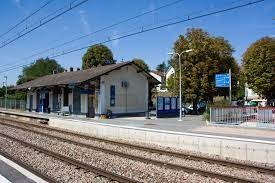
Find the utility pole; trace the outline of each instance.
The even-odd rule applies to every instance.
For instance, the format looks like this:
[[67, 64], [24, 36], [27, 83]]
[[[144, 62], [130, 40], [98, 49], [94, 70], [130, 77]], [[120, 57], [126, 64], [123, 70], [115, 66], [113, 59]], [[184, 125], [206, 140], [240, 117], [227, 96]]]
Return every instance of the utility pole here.
[[6, 80], [5, 84], [6, 82], [5, 91], [5, 109], [7, 109], [7, 76], [5, 76], [4, 77]]

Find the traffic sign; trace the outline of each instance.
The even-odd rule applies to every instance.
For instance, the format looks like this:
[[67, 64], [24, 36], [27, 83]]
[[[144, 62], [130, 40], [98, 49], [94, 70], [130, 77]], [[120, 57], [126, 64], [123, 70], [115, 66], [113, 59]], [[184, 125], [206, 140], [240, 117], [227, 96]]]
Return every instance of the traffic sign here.
[[228, 74], [216, 74], [215, 77], [215, 83], [216, 87], [230, 87], [230, 75]]

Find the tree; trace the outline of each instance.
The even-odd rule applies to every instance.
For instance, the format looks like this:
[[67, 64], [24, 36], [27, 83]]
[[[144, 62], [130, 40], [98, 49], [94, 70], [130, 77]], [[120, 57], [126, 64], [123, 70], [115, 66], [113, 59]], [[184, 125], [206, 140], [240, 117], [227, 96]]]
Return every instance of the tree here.
[[110, 49], [106, 46], [101, 44], [97, 44], [88, 48], [87, 52], [86, 52], [82, 58], [82, 68], [84, 69], [88, 69], [94, 67], [98, 67], [96, 66], [102, 65], [102, 66], [116, 63], [116, 62], [113, 58], [113, 54]]
[[275, 98], [275, 57], [274, 53], [275, 49], [275, 39], [268, 37], [264, 37], [251, 45], [246, 51], [243, 56], [242, 64], [244, 68], [244, 76], [249, 88], [251, 88], [255, 92], [268, 100]]
[[63, 72], [64, 70], [57, 62], [56, 60], [47, 58], [46, 59], [40, 58], [42, 59], [35, 60], [37, 61], [29, 66], [24, 67], [23, 69], [22, 76], [21, 74], [18, 78], [17, 85], [21, 84], [28, 81], [47, 75], [52, 74], [54, 70], [58, 72]]
[[165, 62], [160, 63], [162, 64], [157, 65], [156, 70], [160, 72], [164, 72], [163, 73], [167, 71], [168, 69], [168, 67]]
[[135, 58], [131, 61], [133, 62], [139, 66], [139, 67], [148, 72], [150, 71], [149, 67], [145, 62], [144, 60], [136, 58]]
[[[185, 99], [193, 103], [193, 108], [195, 113], [197, 113], [197, 102], [201, 99], [208, 101], [213, 101], [213, 96], [220, 95], [224, 96], [228, 95], [228, 88], [217, 89], [214, 82], [216, 73], [228, 73], [230, 67], [232, 71], [232, 82], [234, 91], [236, 91], [237, 80], [239, 69], [238, 65], [232, 55], [234, 50], [227, 40], [222, 37], [215, 37], [210, 35], [206, 32], [201, 29], [196, 29], [188, 29], [186, 35], [180, 35], [178, 39], [174, 45], [174, 52], [178, 53], [182, 53], [184, 50], [193, 49], [193, 51], [188, 53], [184, 53], [181, 57], [182, 77], [182, 93]], [[173, 57], [170, 63], [171, 63], [172, 67], [176, 68], [176, 85], [172, 84], [172, 79], [170, 79], [170, 85], [168, 82], [168, 86], [175, 86], [177, 87], [176, 91], [178, 91], [179, 72], [178, 57]]]

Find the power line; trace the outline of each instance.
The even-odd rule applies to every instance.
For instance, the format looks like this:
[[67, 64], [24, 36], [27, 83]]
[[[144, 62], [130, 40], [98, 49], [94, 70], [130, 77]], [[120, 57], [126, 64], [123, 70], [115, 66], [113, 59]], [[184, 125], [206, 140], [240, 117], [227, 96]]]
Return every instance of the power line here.
[[22, 34], [20, 34], [16, 37], [11, 39], [12, 40], [4, 41], [4, 42], [0, 47], [1, 48], [2, 48], [9, 44], [26, 35], [42, 26], [50, 22], [64, 14], [79, 6], [88, 1], [89, 0], [82, 0], [82, 1], [74, 5], [73, 6], [71, 2], [69, 8], [56, 15], [49, 19], [43, 22], [44, 18], [40, 20], [40, 22], [38, 26], [36, 26], [33, 28]]
[[[258, 1], [251, 2], [241, 5], [235, 6], [233, 7], [220, 10], [205, 14], [197, 16], [191, 17], [189, 17], [180, 21], [178, 21], [171, 23], [166, 24], [143, 30], [133, 33], [122, 36], [115, 38], [110, 39], [97, 44], [102, 44], [117, 40], [129, 37], [147, 32], [162, 28], [178, 24], [193, 20], [209, 16], [216, 14], [221, 13], [248, 6], [259, 3], [265, 1], [263, 0], [256, 0]], [[56, 55], [52, 57], [49, 58], [52, 58], [58, 57], [60, 56], [78, 51], [89, 48], [91, 46], [89, 45], [84, 47], [83, 47], [66, 52], [62, 54]]]
[[[68, 41], [62, 43], [50, 48], [48, 48], [44, 50], [34, 54], [30, 56], [28, 56], [22, 59], [22, 60], [25, 59], [45, 53], [49, 51], [66, 45], [71, 43], [85, 38], [92, 35], [103, 31], [119, 25], [125, 23], [143, 16], [157, 11], [168, 7], [176, 4], [185, 0], [177, 0], [175, 1], [174, 1], [156, 8], [145, 12], [134, 16], [120, 21], [110, 25], [106, 26], [95, 31], [78, 37]], [[7, 65], [11, 65], [9, 64], [5, 64], [5, 65], [0, 66], [2, 67]], [[59, 9], [54, 12], [55, 14], [58, 10], [59, 11], [61, 10]], [[50, 15], [46, 16], [47, 17]]]
[[[95, 31], [84, 35], [74, 39], [62, 43], [52, 47], [36, 53], [32, 55], [25, 57], [19, 60], [23, 60], [31, 58], [35, 56], [40, 55], [49, 51], [54, 50], [58, 48], [66, 45], [71, 43], [82, 39], [89, 36], [113, 27], [116, 25], [118, 25], [134, 19], [145, 15], [156, 11], [167, 7], [178, 3], [184, 0], [178, 0], [156, 8], [138, 15], [136, 15], [130, 18], [123, 20], [111, 25], [107, 26]], [[189, 16], [209, 11], [209, 7], [208, 9], [198, 10], [200, 11], [194, 11], [190, 13], [183, 15], [184, 16]], [[242, 2], [246, 0], [236, 0], [231, 2], [230, 1], [229, 5]], [[182, 19], [178, 17], [175, 17], [171, 18], [165, 20]], [[4, 67], [9, 65], [11, 64], [3, 64], [5, 65], [0, 65], [0, 67]], [[144, 28], [147, 26], [153, 25], [151, 24], [147, 25], [140, 28]], [[13, 68], [11, 67], [10, 67], [6, 69]], [[15, 62], [13, 63], [19, 63], [17, 62], [19, 61]], [[56, 11], [60, 11], [60, 8], [59, 10]]]
[[7, 30], [7, 31], [0, 35], [0, 38], [2, 38], [2, 37], [10, 32], [20, 25], [34, 15], [40, 11], [49, 4], [53, 1], [55, 0], [50, 0], [48, 1], [36, 10], [23, 19], [13, 26]]
[[[174, 22], [165, 24], [151, 28], [147, 29], [143, 29], [140, 31], [139, 31], [121, 36], [110, 39], [108, 39], [96, 44], [103, 44], [117, 40], [133, 36], [147, 32], [159, 29], [170, 26], [198, 19], [221, 13], [222, 13], [245, 7], [265, 1], [263, 0], [258, 0], [256, 1], [249, 2], [241, 5], [239, 5], [228, 8], [223, 9], [215, 11], [201, 15], [196, 16], [192, 17], [188, 17], [187, 19], [183, 19], [179, 21]], [[89, 45], [82, 47], [58, 54], [48, 58], [54, 58], [69, 54], [75, 52], [80, 51], [84, 49], [86, 49], [90, 47], [90, 45]], [[6, 70], [0, 71], [0, 73], [6, 72], [12, 70], [26, 66], [27, 65], [20, 65]], [[31, 64], [26, 64], [29, 65]]]

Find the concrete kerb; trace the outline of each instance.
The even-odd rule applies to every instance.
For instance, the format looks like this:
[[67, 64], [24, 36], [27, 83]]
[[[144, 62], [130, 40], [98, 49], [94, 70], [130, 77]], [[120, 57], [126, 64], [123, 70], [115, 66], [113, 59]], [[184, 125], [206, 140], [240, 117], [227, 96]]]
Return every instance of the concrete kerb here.
[[49, 125], [54, 127], [58, 127], [90, 134], [96, 136], [106, 138], [120, 139], [132, 141], [137, 141], [145, 143], [151, 143], [174, 148], [195, 151], [217, 155], [224, 157], [234, 158], [243, 160], [247, 160], [265, 163], [275, 163], [275, 142], [260, 140], [249, 139], [229, 137], [210, 135], [208, 135], [193, 133], [175, 132], [162, 130], [158, 130], [134, 127], [107, 124], [103, 124], [98, 122], [90, 122], [73, 119], [68, 119], [50, 118]]

